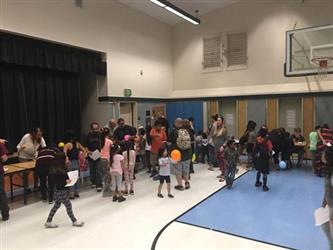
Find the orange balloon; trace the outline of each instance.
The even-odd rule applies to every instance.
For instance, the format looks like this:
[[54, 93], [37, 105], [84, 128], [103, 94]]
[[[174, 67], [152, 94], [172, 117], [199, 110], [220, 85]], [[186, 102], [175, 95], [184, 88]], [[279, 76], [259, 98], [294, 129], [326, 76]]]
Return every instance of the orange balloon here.
[[171, 154], [171, 159], [175, 161], [180, 161], [181, 159], [181, 152], [178, 150], [176, 149], [172, 151]]

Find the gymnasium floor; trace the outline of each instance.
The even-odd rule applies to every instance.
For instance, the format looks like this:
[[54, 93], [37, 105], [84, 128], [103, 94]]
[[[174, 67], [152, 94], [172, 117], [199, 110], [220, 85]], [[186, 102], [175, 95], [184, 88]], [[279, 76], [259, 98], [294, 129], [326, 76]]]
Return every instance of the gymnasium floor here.
[[[53, 221], [61, 226], [57, 229], [44, 229], [43, 225], [51, 205], [39, 202], [15, 209], [11, 211], [11, 220], [4, 223], [0, 221], [1, 239], [0, 250], [24, 249], [149, 249], [153, 248], [157, 250], [166, 249], [280, 249], [272, 244], [277, 244], [292, 248], [307, 247], [298, 249], [326, 249], [326, 241], [320, 230], [313, 226], [313, 210], [320, 205], [322, 194], [321, 178], [313, 177], [310, 173], [297, 171], [271, 174], [271, 189], [270, 193], [263, 193], [253, 187], [253, 172], [246, 173], [241, 167], [238, 175], [243, 175], [236, 182], [233, 190], [220, 189], [223, 185], [216, 180], [217, 171], [207, 171], [206, 166], [200, 164], [195, 166], [196, 172], [192, 177], [192, 186], [190, 190], [182, 192], [174, 191], [175, 199], [164, 198], [160, 199], [156, 197], [157, 182], [150, 181], [146, 173], [138, 173], [135, 185], [135, 195], [123, 203], [114, 203], [108, 198], [102, 198], [100, 194], [90, 190], [81, 193], [81, 198], [73, 202], [74, 211], [77, 218], [85, 221], [86, 225], [82, 228], [72, 228], [63, 206], [57, 213]], [[263, 200], [267, 201], [266, 216], [255, 222], [256, 226], [246, 230], [260, 210], [254, 209], [258, 202]], [[286, 183], [287, 178], [295, 180], [295, 186], [287, 184], [282, 187], [281, 182]], [[270, 232], [264, 221], [269, 220], [269, 224], [272, 228]], [[266, 244], [257, 240], [266, 241], [270, 244]], [[203, 227], [207, 227], [215, 230], [208, 230]], [[315, 244], [316, 248], [310, 248]], [[255, 239], [250, 240], [243, 237]]]

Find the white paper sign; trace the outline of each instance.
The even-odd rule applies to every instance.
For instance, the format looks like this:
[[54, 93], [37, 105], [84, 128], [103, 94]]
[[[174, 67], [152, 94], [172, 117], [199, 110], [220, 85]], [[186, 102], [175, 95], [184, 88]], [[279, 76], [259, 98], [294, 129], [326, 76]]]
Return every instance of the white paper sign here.
[[315, 226], [320, 226], [324, 224], [329, 221], [329, 209], [327, 205], [326, 204], [325, 208], [321, 207], [315, 210]]
[[232, 114], [226, 114], [225, 118], [226, 122], [226, 124], [231, 125], [235, 124], [234, 123], [234, 115]]
[[70, 180], [70, 183], [69, 183], [65, 186], [68, 187], [75, 185], [75, 184], [78, 180], [79, 176], [79, 171], [77, 170], [73, 171], [71, 171], [67, 173], [68, 176]]
[[295, 128], [296, 126], [296, 110], [287, 110], [286, 113], [286, 119], [287, 127], [290, 128]]
[[100, 158], [100, 151], [96, 150], [92, 152], [89, 156], [91, 159], [95, 161]]

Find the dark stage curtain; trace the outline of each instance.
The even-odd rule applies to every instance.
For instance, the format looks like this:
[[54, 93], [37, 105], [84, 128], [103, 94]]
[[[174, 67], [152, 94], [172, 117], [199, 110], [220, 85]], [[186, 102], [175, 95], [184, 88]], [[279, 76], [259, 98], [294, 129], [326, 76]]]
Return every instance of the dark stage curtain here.
[[44, 137], [48, 143], [52, 142], [56, 142], [62, 139], [66, 129], [73, 129], [79, 137], [81, 130], [81, 119], [80, 88], [79, 75], [75, 73], [71, 73], [56, 71], [43, 70], [38, 68], [28, 67], [19, 67], [16, 65], [0, 64], [0, 110], [1, 114], [0, 129], [0, 138], [6, 138], [9, 142], [9, 148], [12, 152], [21, 138], [28, 130], [35, 126], [41, 127], [44, 132]]

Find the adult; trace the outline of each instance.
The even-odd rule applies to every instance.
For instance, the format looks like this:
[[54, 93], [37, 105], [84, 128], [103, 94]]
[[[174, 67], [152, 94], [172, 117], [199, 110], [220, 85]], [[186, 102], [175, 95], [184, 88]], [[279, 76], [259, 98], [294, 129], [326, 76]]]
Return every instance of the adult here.
[[170, 125], [169, 127], [169, 122], [165, 116], [163, 115], [160, 116], [156, 119], [159, 120], [161, 122], [162, 126], [163, 129], [164, 127], [165, 131], [165, 132], [168, 136]]
[[[221, 153], [220, 151], [221, 147], [225, 144], [228, 138], [227, 132], [227, 128], [225, 126], [223, 117], [218, 117], [217, 120], [216, 126], [214, 127], [213, 136], [213, 140], [215, 151], [215, 156], [216, 156]], [[213, 170], [211, 166], [209, 169], [209, 170]], [[223, 163], [217, 165], [219, 165], [219, 166], [223, 165]], [[221, 159], [220, 157], [219, 159]]]
[[167, 136], [165, 132], [162, 128], [163, 125], [161, 121], [157, 119], [154, 124], [154, 128], [151, 129], [150, 134], [151, 141], [150, 158], [150, 162], [152, 169], [152, 173], [150, 177], [154, 177], [157, 173], [158, 157], [158, 153], [160, 149], [165, 143], [167, 140]]
[[293, 153], [296, 153], [298, 157], [296, 168], [300, 168], [304, 159], [305, 149], [306, 144], [305, 139], [301, 132], [301, 128], [295, 128], [291, 138], [293, 142]]
[[123, 118], [119, 118], [117, 122], [118, 126], [114, 132], [113, 137], [115, 143], [121, 146], [121, 147], [124, 151], [125, 136], [128, 135], [132, 137], [136, 136], [136, 132], [134, 128], [133, 127], [126, 124], [125, 125], [125, 121]]
[[271, 142], [273, 147], [273, 151], [276, 153], [273, 156], [274, 164], [276, 169], [279, 169], [278, 164], [279, 166], [279, 159], [280, 153], [283, 153], [281, 152], [286, 150], [285, 149], [283, 146], [285, 133], [285, 129], [283, 128], [278, 128], [271, 130], [271, 131], [269, 135], [269, 139]]
[[18, 153], [18, 157], [20, 162], [24, 162], [36, 159], [39, 147], [46, 147], [46, 144], [44, 139], [42, 130], [40, 128], [36, 127], [30, 131], [30, 133], [25, 134], [17, 146]]
[[2, 220], [5, 221], [9, 220], [9, 209], [8, 202], [5, 190], [4, 189], [4, 167], [3, 163], [7, 161], [8, 158], [7, 155], [8, 152], [6, 147], [4, 143], [2, 141], [0, 144], [0, 209], [2, 217]]
[[332, 183], [333, 169], [333, 150], [332, 146], [326, 148], [324, 155], [323, 160], [327, 167], [326, 175], [324, 183], [324, 196], [322, 204], [322, 208], [328, 206], [329, 212], [329, 221], [323, 224], [321, 227], [325, 234], [328, 240], [329, 244], [329, 249], [333, 249], [333, 187]]
[[[80, 177], [80, 172], [79, 161], [80, 151], [84, 153], [85, 156], [87, 156], [88, 150], [84, 147], [82, 146], [80, 142], [78, 142], [76, 137], [73, 131], [69, 130], [65, 132], [65, 143], [66, 143], [63, 149], [64, 154], [65, 152], [66, 158], [66, 163], [68, 167], [69, 171], [78, 171]], [[80, 182], [79, 180], [74, 184], [75, 185], [70, 187], [70, 199], [80, 198], [79, 197], [80, 186]]]
[[92, 122], [90, 125], [90, 131], [87, 136], [86, 139], [86, 145], [88, 149], [88, 160], [90, 171], [91, 188], [96, 188], [97, 192], [101, 192], [102, 190], [102, 180], [103, 172], [101, 164], [101, 155], [100, 155], [102, 147], [102, 133], [101, 135], [99, 124], [96, 122]]
[[190, 170], [190, 164], [192, 156], [191, 141], [194, 140], [193, 136], [190, 131], [190, 122], [187, 120], [183, 120], [180, 118], [175, 119], [175, 127], [170, 135], [169, 139], [171, 143], [171, 150], [178, 149], [181, 153], [181, 158], [179, 162], [172, 164], [172, 172], [175, 176], [177, 181], [177, 186], [176, 184], [175, 189], [182, 191], [184, 190], [183, 181], [184, 178], [185, 190], [190, 188], [189, 176]]
[[48, 198], [49, 203], [52, 204], [54, 199], [54, 185], [55, 187], [54, 179], [52, 174], [50, 174], [50, 169], [52, 168], [54, 159], [55, 159], [55, 155], [61, 151], [55, 146], [57, 145], [51, 145], [41, 148], [38, 152], [36, 163], [36, 173], [40, 181], [41, 200], [46, 203]]
[[108, 123], [103, 127], [106, 128], [107, 128], [109, 132], [108, 137], [110, 138], [108, 139], [112, 139], [115, 129], [116, 131], [117, 123], [115, 119], [110, 119]]
[[211, 167], [216, 167], [217, 165], [217, 161], [215, 153], [215, 149], [213, 137], [213, 134], [217, 125], [218, 114], [211, 116], [211, 121], [208, 128], [208, 152], [209, 158], [208, 165]]
[[256, 134], [255, 129], [257, 125], [254, 121], [250, 120], [249, 119], [247, 126], [247, 127], [243, 135], [240, 140], [240, 144], [242, 147], [242, 149], [240, 149], [240, 153], [243, 153], [245, 147], [246, 150], [247, 156], [247, 169], [252, 169], [253, 165], [253, 154], [252, 156], [254, 146], [256, 141]]
[[312, 165], [314, 172], [315, 170], [316, 155], [317, 145], [319, 138], [318, 134], [320, 133], [321, 127], [322, 126], [316, 126], [314, 131], [310, 132], [309, 137], [310, 145], [309, 143], [309, 148], [311, 155]]
[[[254, 186], [259, 187], [263, 185], [263, 190], [264, 192], [269, 191], [269, 189], [267, 183], [268, 179], [268, 175], [270, 171], [270, 163], [269, 165], [270, 156], [272, 152], [272, 146], [271, 141], [267, 138], [268, 134], [268, 130], [265, 128], [261, 128], [259, 131], [259, 135], [257, 138], [256, 143], [254, 149], [254, 164], [257, 171], [256, 182]], [[262, 173], [263, 175], [263, 183], [260, 181], [261, 175]]]
[[315, 174], [319, 177], [324, 177], [325, 175], [325, 164], [323, 164], [322, 160], [322, 156], [324, 152], [326, 145], [330, 143], [331, 144], [332, 144], [333, 138], [333, 133], [328, 124], [324, 124], [321, 130], [318, 134], [319, 139], [317, 145], [316, 155], [315, 170]]

